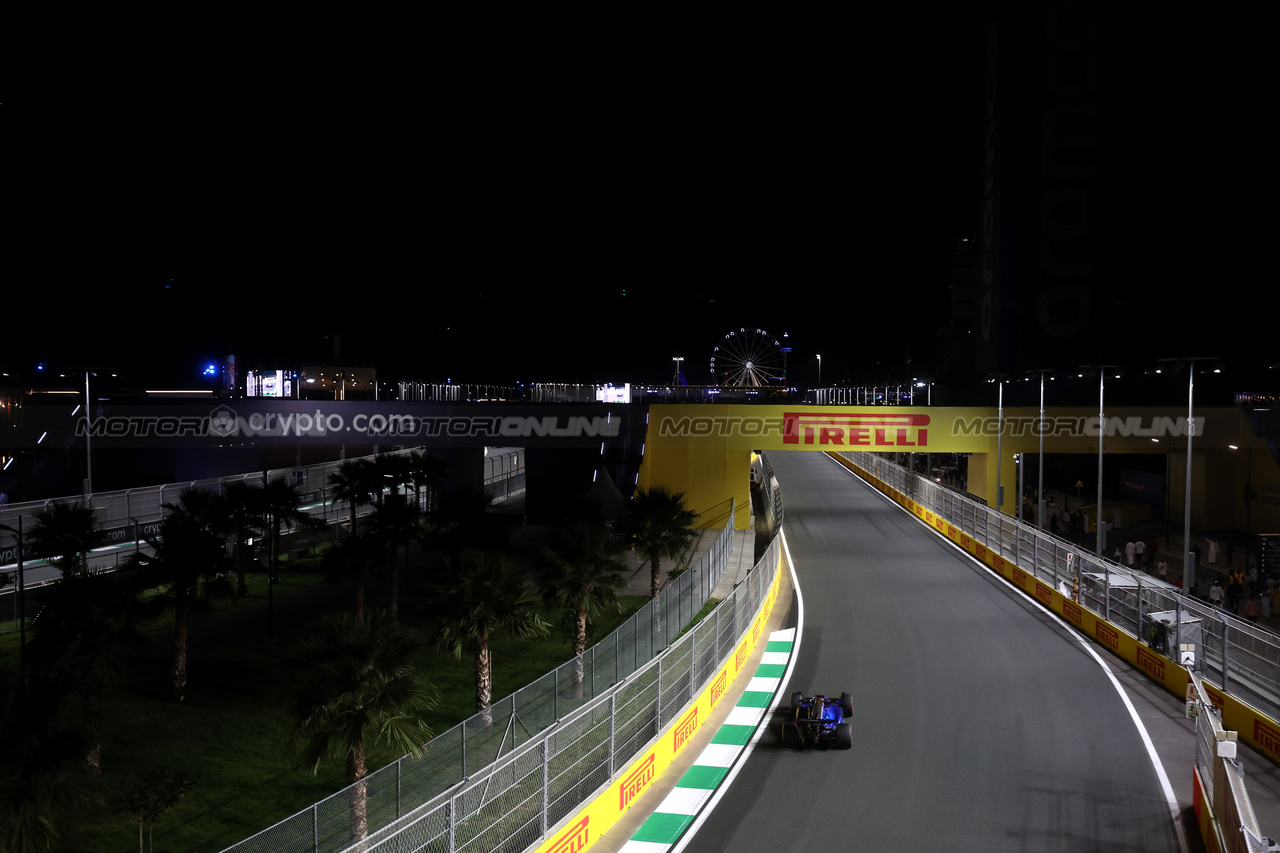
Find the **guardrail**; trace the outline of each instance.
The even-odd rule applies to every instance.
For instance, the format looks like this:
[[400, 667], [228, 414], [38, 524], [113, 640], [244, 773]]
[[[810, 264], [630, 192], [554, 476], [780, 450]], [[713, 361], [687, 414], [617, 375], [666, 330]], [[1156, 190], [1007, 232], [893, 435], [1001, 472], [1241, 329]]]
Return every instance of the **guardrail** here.
[[1226, 730], [1221, 723], [1221, 711], [1212, 704], [1198, 674], [1191, 672], [1192, 689], [1187, 701], [1187, 712], [1195, 721], [1196, 752], [1193, 783], [1196, 787], [1192, 802], [1203, 839], [1211, 840], [1219, 851], [1240, 849], [1229, 839], [1242, 838], [1249, 853], [1266, 853], [1274, 849], [1269, 839], [1262, 834], [1247, 791], [1243, 765], [1236, 758], [1237, 733]]
[[[725, 641], [720, 632], [732, 632], [738, 621], [720, 616], [703, 621], [717, 626], [712, 640], [702, 628], [681, 638], [680, 634], [710, 597], [726, 566], [734, 534], [733, 511], [711, 548], [614, 633], [573, 660], [491, 706], [489, 716], [477, 714], [429, 742], [418, 757], [405, 756], [293, 816], [229, 848], [223, 853], [336, 853], [358, 843], [362, 850], [437, 849], [448, 851], [522, 850], [595, 791], [626, 756], [643, 746], [684, 701], [689, 686], [700, 682], [714, 654], [717, 662]], [[352, 836], [353, 796], [360, 791], [368, 834], [363, 840]]]

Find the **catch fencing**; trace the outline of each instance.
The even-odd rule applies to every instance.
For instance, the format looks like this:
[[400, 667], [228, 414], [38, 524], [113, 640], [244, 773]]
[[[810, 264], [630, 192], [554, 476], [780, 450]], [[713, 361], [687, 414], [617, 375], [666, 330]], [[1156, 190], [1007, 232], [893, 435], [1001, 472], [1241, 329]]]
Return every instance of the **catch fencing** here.
[[1197, 671], [1208, 681], [1274, 719], [1280, 717], [1280, 636], [1187, 594], [1175, 586], [1139, 571], [1130, 570], [1041, 529], [993, 509], [875, 453], [851, 451], [839, 455], [914, 500], [992, 550], [1161, 653]]
[[405, 756], [305, 810], [233, 846], [223, 853], [336, 853], [357, 845], [362, 851], [442, 851], [522, 851], [590, 797], [694, 697], [727, 654], [763, 599], [757, 570], [690, 633], [680, 634], [710, 598], [725, 568], [734, 537], [732, 510], [724, 529], [701, 556], [613, 634], [569, 662], [430, 741], [417, 757]]

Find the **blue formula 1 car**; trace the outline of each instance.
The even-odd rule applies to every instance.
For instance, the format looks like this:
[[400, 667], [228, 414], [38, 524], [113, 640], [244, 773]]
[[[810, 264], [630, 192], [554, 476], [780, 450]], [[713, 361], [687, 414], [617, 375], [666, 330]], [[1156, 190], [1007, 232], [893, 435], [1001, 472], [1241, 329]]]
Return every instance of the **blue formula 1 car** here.
[[785, 747], [793, 736], [798, 742], [800, 747], [811, 745], [826, 748], [833, 745], [840, 749], [850, 749], [852, 745], [852, 724], [846, 721], [853, 713], [852, 701], [850, 693], [842, 693], [838, 700], [821, 695], [816, 695], [807, 698], [798, 692], [791, 694], [791, 719], [783, 723], [782, 742]]

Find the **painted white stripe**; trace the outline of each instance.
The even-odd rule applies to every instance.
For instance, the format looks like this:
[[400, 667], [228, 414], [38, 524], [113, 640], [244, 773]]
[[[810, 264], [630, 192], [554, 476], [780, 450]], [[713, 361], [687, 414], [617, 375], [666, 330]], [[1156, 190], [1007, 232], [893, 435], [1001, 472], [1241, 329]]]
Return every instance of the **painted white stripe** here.
[[671, 849], [671, 845], [663, 843], [629, 840], [620, 848], [620, 853], [664, 853]]
[[709, 744], [694, 763], [698, 765], [716, 767], [729, 767], [734, 763], [741, 751], [741, 747], [737, 745], [719, 744]]
[[766, 709], [762, 708], [739, 706], [735, 706], [726, 717], [725, 724], [748, 726], [755, 726], [760, 722]]
[[762, 658], [761, 664], [782, 665], [787, 664], [791, 655], [786, 652], [766, 652]]
[[714, 791], [703, 788], [689, 788], [676, 786], [654, 811], [657, 813], [687, 815], [695, 815]]
[[796, 635], [796, 628], [789, 628], [785, 629], [781, 629], [770, 634], [769, 641], [793, 641]]
[[781, 679], [774, 677], [752, 677], [745, 688], [746, 691], [759, 692], [767, 692], [771, 693], [775, 691], [780, 683]]

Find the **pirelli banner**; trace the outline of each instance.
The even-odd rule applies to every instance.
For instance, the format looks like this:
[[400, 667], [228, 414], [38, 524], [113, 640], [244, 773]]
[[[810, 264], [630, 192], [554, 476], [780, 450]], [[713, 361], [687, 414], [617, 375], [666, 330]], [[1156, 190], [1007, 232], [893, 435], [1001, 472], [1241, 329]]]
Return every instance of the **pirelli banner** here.
[[1203, 410], [1189, 421], [1185, 411], [1161, 408], [1118, 408], [1100, 417], [1097, 409], [1059, 408], [1047, 410], [1043, 418], [1037, 408], [885, 407], [738, 405], [676, 405], [654, 404], [650, 406], [649, 443], [659, 447], [717, 447], [730, 450], [859, 450], [875, 452], [985, 452], [999, 437], [1010, 447], [1036, 448], [1043, 436], [1046, 449], [1056, 452], [1097, 452], [1099, 437], [1115, 452], [1151, 452], [1152, 439], [1184, 439], [1193, 430], [1198, 445], [1221, 446], [1239, 442], [1244, 424], [1236, 409]]

